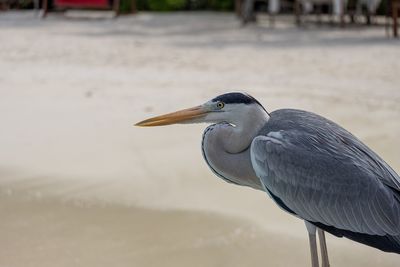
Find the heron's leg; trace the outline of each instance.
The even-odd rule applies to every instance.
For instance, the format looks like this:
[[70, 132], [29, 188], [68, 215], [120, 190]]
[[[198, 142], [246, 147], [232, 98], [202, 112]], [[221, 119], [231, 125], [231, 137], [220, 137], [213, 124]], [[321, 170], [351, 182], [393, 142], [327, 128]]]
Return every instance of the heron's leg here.
[[305, 222], [309, 237], [309, 241], [311, 256], [312, 267], [319, 267], [318, 253], [317, 249], [316, 234], [316, 226], [306, 221]]
[[328, 267], [330, 266], [329, 262], [328, 253], [326, 242], [325, 235], [324, 231], [318, 228], [318, 233], [320, 245], [321, 251], [322, 263], [322, 267]]

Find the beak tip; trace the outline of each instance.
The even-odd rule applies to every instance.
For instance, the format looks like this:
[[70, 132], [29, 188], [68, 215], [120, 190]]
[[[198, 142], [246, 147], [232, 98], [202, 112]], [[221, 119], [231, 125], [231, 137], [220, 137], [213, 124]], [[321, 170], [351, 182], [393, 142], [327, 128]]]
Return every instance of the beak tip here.
[[199, 106], [191, 108], [171, 113], [159, 116], [144, 120], [134, 124], [134, 126], [143, 127], [161, 126], [179, 123], [182, 122], [202, 116], [206, 114], [206, 111], [202, 110], [200, 105]]
[[144, 126], [142, 122], [137, 122], [139, 123], [136, 123], [132, 126], [139, 127], [143, 127]]

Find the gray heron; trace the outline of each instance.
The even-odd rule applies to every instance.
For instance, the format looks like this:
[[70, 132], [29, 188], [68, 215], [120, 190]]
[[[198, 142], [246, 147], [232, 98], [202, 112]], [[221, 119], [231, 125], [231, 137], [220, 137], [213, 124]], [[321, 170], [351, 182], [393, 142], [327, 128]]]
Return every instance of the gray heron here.
[[202, 151], [205, 161], [215, 174], [227, 182], [265, 191], [281, 209], [305, 221], [308, 233], [312, 267], [319, 266], [318, 258], [317, 233], [319, 238], [322, 262], [322, 266], [329, 266], [328, 255], [324, 231], [338, 237], [345, 237], [352, 240], [387, 252], [400, 253], [400, 177], [385, 161], [352, 134], [337, 124], [319, 115], [305, 111], [293, 109], [280, 109], [270, 113], [254, 98], [248, 94], [235, 92], [221, 95], [199, 106], [152, 118], [139, 122], [136, 126], [155, 126], [182, 123], [207, 123], [212, 124], [205, 129], [202, 139]]

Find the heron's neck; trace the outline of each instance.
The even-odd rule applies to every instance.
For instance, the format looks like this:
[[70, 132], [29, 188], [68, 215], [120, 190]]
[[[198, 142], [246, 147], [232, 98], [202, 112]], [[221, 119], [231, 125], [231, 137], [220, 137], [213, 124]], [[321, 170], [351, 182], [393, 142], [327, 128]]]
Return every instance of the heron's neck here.
[[224, 148], [227, 152], [232, 153], [238, 153], [244, 150], [250, 146], [252, 141], [258, 134], [261, 129], [262, 129], [269, 119], [268, 113], [263, 110], [259, 109], [255, 109], [245, 113], [243, 113], [238, 116], [236, 121], [232, 122], [236, 125], [234, 127], [230, 127], [222, 140]]
[[264, 115], [257, 115], [253, 114], [248, 116], [248, 120], [242, 120], [242, 123], [237, 122], [235, 126], [225, 123], [217, 124], [209, 126], [204, 132], [202, 145], [203, 155], [208, 165], [217, 175], [230, 182], [240, 185], [249, 186], [256, 189], [262, 190], [262, 186], [252, 167], [250, 155], [250, 146], [252, 141], [258, 134], [261, 129], [268, 120], [269, 116], [265, 113]]

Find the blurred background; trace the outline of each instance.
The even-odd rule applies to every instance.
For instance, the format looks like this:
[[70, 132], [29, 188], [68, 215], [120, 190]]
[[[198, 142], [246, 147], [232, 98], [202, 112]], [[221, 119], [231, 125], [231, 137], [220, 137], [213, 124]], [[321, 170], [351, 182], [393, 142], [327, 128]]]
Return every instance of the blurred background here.
[[[313, 111], [337, 122], [353, 133], [385, 159], [396, 171], [400, 173], [400, 153], [398, 139], [400, 135], [400, 47], [392, 32], [392, 18], [384, 1], [378, 3], [374, 12], [366, 13], [364, 6], [358, 14], [348, 6], [335, 13], [333, 1], [319, 4], [301, 2], [296, 12], [296, 2], [234, 2], [230, 0], [141, 0], [116, 3], [79, 0], [39, 2], [1, 0], [0, 20], [0, 266], [310, 266], [307, 236], [303, 222], [281, 211], [265, 193], [228, 184], [213, 175], [203, 160], [200, 147], [202, 133], [206, 125], [180, 125], [147, 129], [134, 127], [134, 123], [148, 117], [200, 104], [222, 93], [233, 91], [246, 91], [259, 100], [268, 111], [289, 107]], [[382, 252], [350, 241], [327, 235], [331, 266], [398, 266], [400, 256]]]

